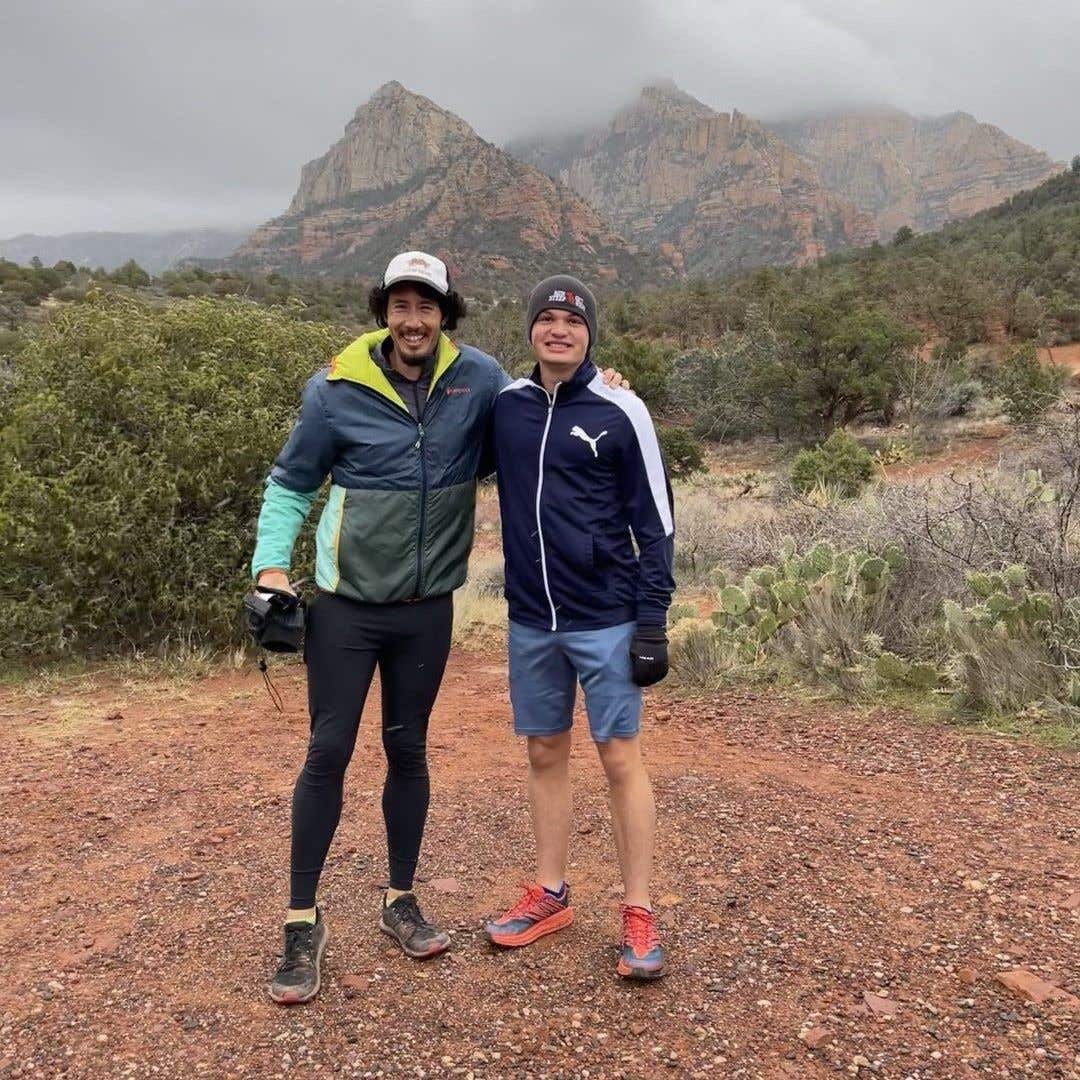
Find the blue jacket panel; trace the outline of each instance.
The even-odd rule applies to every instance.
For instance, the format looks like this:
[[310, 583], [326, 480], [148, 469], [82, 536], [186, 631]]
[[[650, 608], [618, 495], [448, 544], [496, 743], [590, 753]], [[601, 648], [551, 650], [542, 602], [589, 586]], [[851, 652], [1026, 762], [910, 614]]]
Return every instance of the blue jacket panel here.
[[586, 361], [569, 381], [559, 384], [550, 398], [535, 375], [509, 384], [496, 399], [493, 422], [493, 443], [499, 490], [510, 619], [527, 625], [559, 631], [597, 629], [635, 620], [641, 625], [664, 626], [673, 588], [673, 499], [651, 419], [645, 405], [631, 392], [606, 388], [592, 361]]

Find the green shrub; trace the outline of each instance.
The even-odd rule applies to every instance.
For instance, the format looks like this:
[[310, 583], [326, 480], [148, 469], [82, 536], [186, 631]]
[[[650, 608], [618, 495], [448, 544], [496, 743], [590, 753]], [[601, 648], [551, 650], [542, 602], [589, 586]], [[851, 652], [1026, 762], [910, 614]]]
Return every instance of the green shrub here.
[[668, 380], [672, 367], [672, 354], [669, 350], [653, 342], [626, 337], [615, 337], [608, 339], [602, 338], [595, 351], [594, 360], [600, 369], [612, 367], [628, 380], [634, 390], [643, 401], [653, 409], [662, 409], [668, 402]]
[[994, 378], [994, 390], [1003, 400], [1006, 413], [1015, 424], [1027, 424], [1034, 421], [1059, 400], [1066, 380], [1064, 369], [1039, 359], [1034, 343], [1026, 342], [1011, 349]]
[[238, 605], [246, 582], [263, 482], [296, 414], [300, 387], [349, 338], [334, 326], [297, 322], [295, 310], [261, 308], [243, 301], [192, 300], [157, 310], [116, 295], [91, 294], [87, 303], [60, 309], [30, 340], [19, 356], [15, 380], [0, 402], [0, 586], [6, 616], [0, 629], [0, 656], [59, 654], [68, 651], [96, 654], [180, 643], [226, 643], [242, 639]]
[[666, 427], [662, 426], [657, 428], [657, 436], [669, 476], [674, 480], [686, 479], [695, 474], [706, 471], [703, 445], [688, 428], [680, 427]]
[[855, 497], [875, 475], [876, 468], [873, 456], [852, 437], [841, 429], [837, 429], [818, 447], [800, 452], [794, 459], [791, 476], [793, 486], [804, 494], [822, 486], [844, 497]]

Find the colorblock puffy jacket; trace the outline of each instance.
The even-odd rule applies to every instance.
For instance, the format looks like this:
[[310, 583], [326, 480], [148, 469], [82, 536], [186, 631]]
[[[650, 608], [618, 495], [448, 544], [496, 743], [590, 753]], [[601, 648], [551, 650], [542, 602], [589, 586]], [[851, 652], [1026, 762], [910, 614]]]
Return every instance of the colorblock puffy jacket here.
[[297, 421], [270, 474], [259, 519], [252, 574], [270, 566], [289, 569], [294, 542], [327, 474], [332, 481], [316, 533], [316, 583], [320, 589], [368, 602], [383, 603], [446, 594], [464, 583], [473, 538], [476, 484], [481, 452], [493, 402], [509, 378], [493, 358], [472, 347], [457, 348], [444, 333], [440, 338], [427, 401], [417, 422], [371, 354], [389, 335], [385, 330], [362, 335], [306, 383]]
[[550, 397], [535, 374], [508, 384], [495, 400], [493, 438], [499, 490], [510, 619], [529, 626], [564, 631], [604, 628], [635, 620], [642, 626], [663, 626], [674, 587], [672, 572], [674, 531], [672, 497], [653, 425], [646, 406], [632, 392], [606, 387], [592, 362], [587, 359], [568, 382], [558, 384]]

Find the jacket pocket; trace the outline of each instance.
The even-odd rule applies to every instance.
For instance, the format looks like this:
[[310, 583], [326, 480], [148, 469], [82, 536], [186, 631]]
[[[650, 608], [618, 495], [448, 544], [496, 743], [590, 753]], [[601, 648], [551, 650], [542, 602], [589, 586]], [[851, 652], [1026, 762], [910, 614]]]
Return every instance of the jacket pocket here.
[[590, 576], [595, 572], [596, 566], [594, 552], [594, 537], [591, 533], [579, 532], [572, 533], [569, 555], [571, 563], [574, 569], [586, 576]]

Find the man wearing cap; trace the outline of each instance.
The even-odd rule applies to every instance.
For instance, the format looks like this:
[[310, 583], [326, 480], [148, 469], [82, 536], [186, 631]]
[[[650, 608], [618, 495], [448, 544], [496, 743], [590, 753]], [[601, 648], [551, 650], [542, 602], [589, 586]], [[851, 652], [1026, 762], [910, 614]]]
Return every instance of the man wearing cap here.
[[306, 760], [295, 787], [292, 806], [291, 891], [282, 962], [269, 989], [273, 999], [286, 1005], [308, 1001], [318, 993], [327, 930], [315, 890], [340, 816], [345, 772], [354, 748], [361, 713], [376, 667], [380, 671], [383, 744], [388, 764], [382, 799], [389, 858], [389, 881], [378, 924], [411, 958], [429, 958], [449, 948], [450, 936], [424, 919], [412, 888], [430, 798], [425, 734], [451, 646], [452, 592], [464, 582], [473, 536], [476, 480], [492, 407], [508, 376], [494, 359], [473, 347], [457, 347], [447, 335], [465, 314], [465, 303], [452, 288], [445, 263], [425, 252], [411, 251], [394, 256], [368, 304], [380, 329], [354, 341], [306, 384], [297, 421], [267, 480], [252, 566], [257, 585], [291, 589], [288, 575], [294, 542], [327, 475], [332, 482], [316, 535], [316, 598], [308, 610], [305, 650], [311, 730]]
[[655, 822], [654, 800], [638, 742], [643, 687], [661, 680], [667, 672], [666, 616], [672, 593], [673, 527], [671, 494], [653, 425], [645, 405], [630, 392], [606, 386], [589, 356], [597, 335], [596, 303], [591, 292], [577, 279], [562, 274], [539, 283], [528, 302], [526, 330], [537, 363], [533, 373], [506, 386], [495, 401], [493, 439], [501, 511], [509, 614], [510, 687], [515, 732], [527, 738], [530, 806], [536, 845], [536, 877], [516, 904], [484, 926], [490, 941], [505, 947], [521, 946], [568, 925], [573, 917], [566, 869], [571, 820], [570, 758], [572, 717], [577, 683], [581, 682], [589, 724], [608, 781], [616, 845], [624, 887], [619, 975], [650, 980], [663, 974], [664, 959], [649, 895]]

